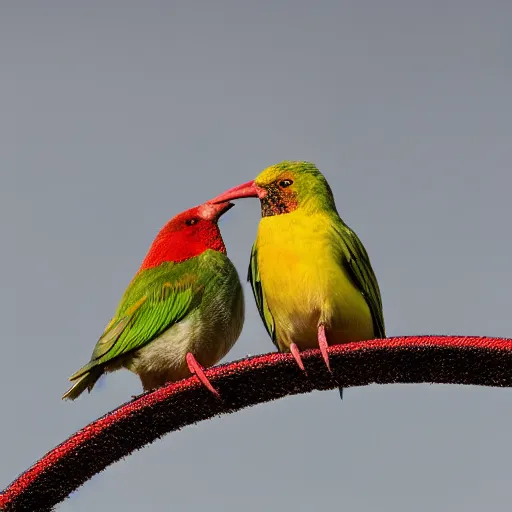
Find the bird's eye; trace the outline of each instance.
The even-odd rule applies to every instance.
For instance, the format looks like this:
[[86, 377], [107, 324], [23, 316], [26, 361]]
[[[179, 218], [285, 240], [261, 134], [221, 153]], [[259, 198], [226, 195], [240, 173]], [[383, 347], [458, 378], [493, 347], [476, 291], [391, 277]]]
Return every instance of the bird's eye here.
[[185, 224], [189, 226], [191, 226], [197, 223], [198, 221], [198, 219], [196, 218], [191, 218], [193, 219], [189, 219], [185, 221]]
[[286, 188], [292, 185], [294, 181], [287, 179], [279, 182], [279, 186], [282, 188]]

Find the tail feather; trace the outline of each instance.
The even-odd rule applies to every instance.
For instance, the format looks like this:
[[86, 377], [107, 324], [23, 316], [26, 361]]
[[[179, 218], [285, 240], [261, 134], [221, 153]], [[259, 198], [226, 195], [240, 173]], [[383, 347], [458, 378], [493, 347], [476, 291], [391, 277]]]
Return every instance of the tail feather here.
[[343, 400], [343, 389], [341, 386], [339, 389], [339, 392], [341, 400]]
[[90, 392], [100, 377], [103, 373], [102, 369], [95, 368], [90, 371], [82, 375], [76, 379], [71, 378], [70, 380], [77, 380], [72, 386], [62, 397], [62, 399], [74, 400], [80, 396], [86, 389]]

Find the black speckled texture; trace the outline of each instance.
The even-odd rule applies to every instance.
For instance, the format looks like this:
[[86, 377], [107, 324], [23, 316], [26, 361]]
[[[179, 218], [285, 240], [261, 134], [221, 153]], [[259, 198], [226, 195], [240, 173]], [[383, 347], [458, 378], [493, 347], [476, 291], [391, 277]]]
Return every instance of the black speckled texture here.
[[329, 374], [318, 350], [303, 352], [303, 359], [308, 375], [304, 376], [289, 354], [271, 354], [249, 358], [208, 370], [207, 375], [223, 397], [220, 401], [199, 384], [195, 377], [175, 383], [138, 397], [85, 427], [48, 453], [14, 481], [0, 495], [0, 510], [7, 512], [38, 512], [49, 511], [87, 480], [121, 458], [168, 433], [217, 415], [231, 413], [246, 407], [300, 393], [344, 387], [363, 386], [372, 383], [438, 383], [467, 384], [504, 387], [512, 387], [512, 340], [506, 339], [471, 337], [418, 336], [377, 340], [331, 347], [329, 351], [333, 375]]

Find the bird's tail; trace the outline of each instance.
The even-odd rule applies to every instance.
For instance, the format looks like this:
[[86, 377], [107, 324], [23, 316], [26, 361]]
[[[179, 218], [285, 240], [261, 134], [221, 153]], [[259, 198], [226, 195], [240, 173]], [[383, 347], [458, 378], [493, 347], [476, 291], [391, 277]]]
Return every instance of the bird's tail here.
[[343, 400], [343, 389], [341, 386], [339, 389], [339, 392], [341, 400]]
[[71, 388], [62, 396], [62, 399], [74, 400], [80, 396], [86, 389], [90, 392], [100, 377], [103, 373], [102, 369], [97, 367], [92, 369], [88, 372], [80, 376], [75, 379], [70, 379], [71, 381], [75, 381]]

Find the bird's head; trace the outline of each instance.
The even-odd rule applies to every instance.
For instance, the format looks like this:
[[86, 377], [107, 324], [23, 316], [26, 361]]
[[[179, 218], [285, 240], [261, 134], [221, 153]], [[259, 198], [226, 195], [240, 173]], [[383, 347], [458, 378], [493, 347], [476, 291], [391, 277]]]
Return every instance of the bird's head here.
[[157, 235], [142, 265], [141, 270], [157, 266], [164, 262], [181, 262], [201, 254], [209, 248], [226, 254], [226, 249], [218, 226], [218, 222], [221, 216], [234, 206], [231, 202], [221, 202], [214, 204], [208, 202], [182, 212], [167, 222]]
[[213, 204], [245, 197], [258, 197], [261, 203], [262, 217], [291, 213], [298, 209], [311, 212], [320, 210], [335, 209], [333, 194], [324, 176], [312, 163], [300, 161], [283, 161], [264, 170], [254, 180], [228, 190], [210, 201]]

